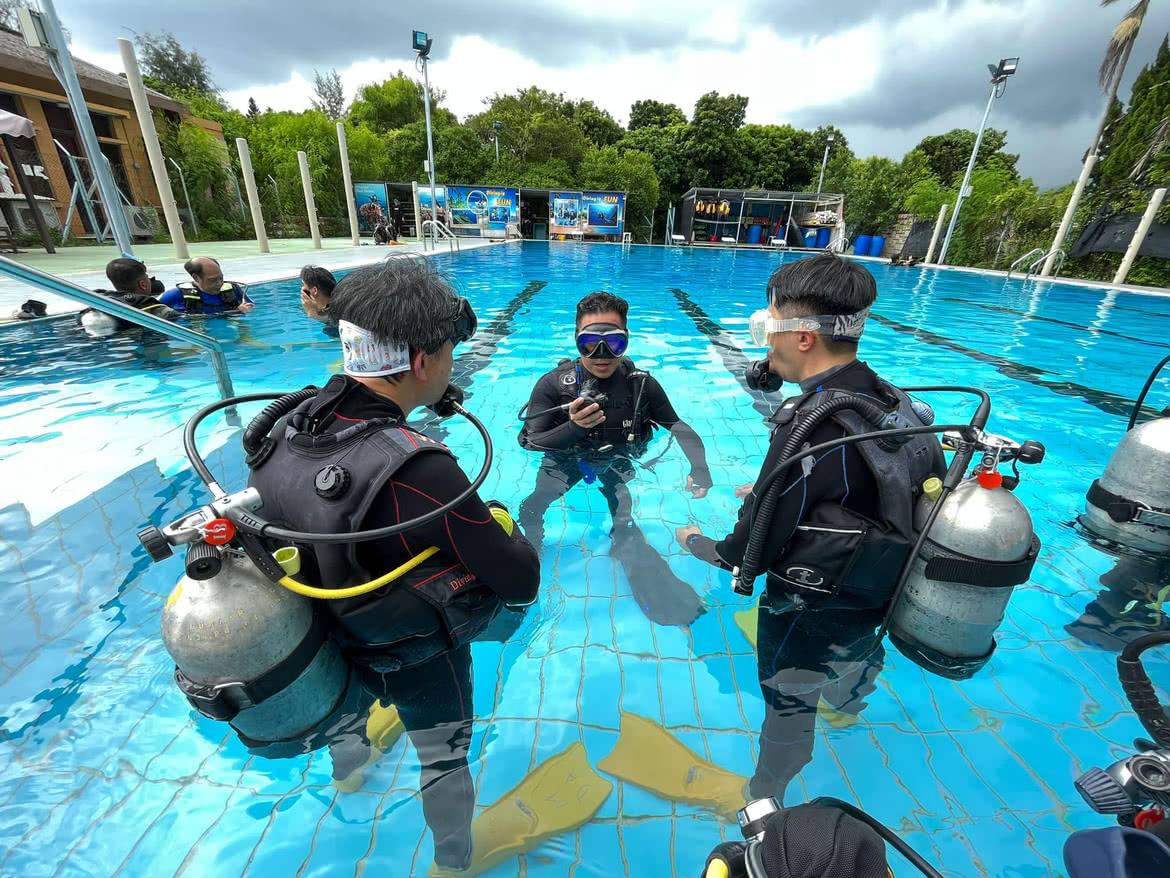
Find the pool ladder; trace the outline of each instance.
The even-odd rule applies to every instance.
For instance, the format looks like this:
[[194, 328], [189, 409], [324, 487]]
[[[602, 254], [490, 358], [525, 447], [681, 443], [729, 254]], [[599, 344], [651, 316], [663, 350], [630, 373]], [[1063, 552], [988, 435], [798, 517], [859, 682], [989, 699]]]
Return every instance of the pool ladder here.
[[1009, 279], [1015, 270], [1026, 262], [1029, 266], [1024, 279], [1029, 279], [1040, 270], [1049, 257], [1055, 255], [1053, 271], [1058, 275], [1063, 265], [1067, 254], [1063, 249], [1057, 248], [1051, 251], [1045, 251], [1041, 248], [1037, 247], [1015, 260], [1008, 269], [1007, 275]]
[[448, 227], [440, 221], [431, 219], [426, 219], [422, 224], [421, 231], [424, 250], [426, 250], [429, 237], [427, 234], [427, 227], [432, 226], [438, 233], [438, 237], [447, 241], [452, 252], [461, 248], [458, 237], [454, 235]]

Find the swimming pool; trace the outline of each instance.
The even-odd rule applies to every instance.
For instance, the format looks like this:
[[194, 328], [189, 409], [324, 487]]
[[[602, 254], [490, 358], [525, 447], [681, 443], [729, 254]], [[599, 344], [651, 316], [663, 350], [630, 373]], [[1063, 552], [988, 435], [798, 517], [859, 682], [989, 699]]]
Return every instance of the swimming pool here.
[[[0, 485], [0, 572], [8, 586], [8, 620], [0, 652], [0, 873], [27, 875], [425, 875], [433, 844], [421, 816], [416, 755], [403, 735], [348, 793], [333, 787], [328, 753], [274, 760], [253, 756], [225, 727], [195, 715], [176, 691], [157, 630], [164, 600], [182, 571], [178, 561], [151, 566], [133, 535], [147, 523], [167, 523], [206, 498], [182, 457], [180, 431], [190, 413], [215, 398], [214, 378], [203, 354], [132, 337], [94, 343], [67, 321], [11, 330], [0, 336]], [[738, 835], [705, 805], [670, 799], [679, 778], [651, 768], [637, 785], [606, 771], [623, 725], [679, 759], [676, 774], [753, 773], [762, 708], [752, 647], [737, 615], [752, 605], [732, 593], [728, 579], [672, 545], [673, 528], [693, 522], [722, 534], [739, 509], [732, 489], [755, 478], [766, 443], [760, 408], [728, 369], [751, 349], [746, 323], [780, 254], [526, 243], [437, 258], [478, 310], [481, 334], [461, 356], [469, 401], [495, 437], [496, 464], [481, 493], [516, 507], [532, 488], [540, 458], [518, 448], [516, 414], [536, 377], [570, 354], [574, 304], [585, 291], [606, 288], [631, 300], [632, 358], [663, 382], [679, 414], [704, 438], [716, 488], [702, 501], [682, 492], [688, 462], [660, 436], [646, 456], [665, 455], [631, 484], [636, 521], [675, 575], [692, 588], [706, 611], [688, 628], [649, 623], [611, 549], [609, 512], [595, 485], [579, 484], [546, 517], [541, 598], [513, 633], [474, 645], [476, 726], [471, 749], [478, 807], [494, 804], [558, 754], [534, 811], [549, 825], [587, 821], [495, 866], [487, 875], [693, 875], [717, 841]], [[1082, 803], [1071, 783], [1080, 770], [1119, 758], [1141, 731], [1115, 683], [1114, 650], [1138, 633], [1168, 627], [1155, 593], [1170, 580], [1166, 564], [1119, 559], [1093, 547], [1071, 525], [1088, 485], [1103, 470], [1150, 364], [1166, 353], [1170, 299], [871, 265], [881, 292], [863, 342], [864, 359], [897, 384], [976, 384], [993, 395], [992, 430], [1045, 443], [1049, 457], [1018, 488], [1046, 547], [1029, 586], [1016, 591], [991, 664], [965, 684], [932, 678], [892, 649], [860, 721], [822, 711], [813, 759], [791, 788], [803, 798], [832, 794], [857, 803], [898, 832], [947, 875], [1034, 877], [1063, 874], [1060, 847], [1071, 830], [1106, 824]], [[251, 287], [258, 309], [245, 319], [208, 320], [208, 331], [227, 341], [237, 393], [290, 389], [320, 382], [341, 351], [299, 311], [296, 281]], [[221, 422], [201, 440], [224, 484], [241, 486], [246, 474], [234, 430]], [[456, 419], [441, 427], [468, 472], [482, 459], [471, 427]], [[562, 808], [569, 773], [589, 781], [590, 814]], [[962, 415], [962, 407], [938, 401], [939, 420]], [[1170, 398], [1165, 378], [1150, 396], [1159, 405]], [[1154, 678], [1166, 680], [1167, 662], [1150, 659]]]

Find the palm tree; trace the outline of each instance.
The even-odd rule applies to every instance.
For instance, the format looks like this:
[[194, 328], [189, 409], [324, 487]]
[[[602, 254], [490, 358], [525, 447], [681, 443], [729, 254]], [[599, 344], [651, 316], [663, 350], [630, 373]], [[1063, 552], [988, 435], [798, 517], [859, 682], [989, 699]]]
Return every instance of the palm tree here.
[[[1150, 0], [1139, 0], [1125, 15], [1113, 31], [1099, 71], [1099, 83], [1107, 95], [1106, 108], [1090, 148], [1091, 152], [1096, 152], [1113, 101], [1116, 96], [1131, 53], [1150, 4]], [[1101, 0], [1102, 7], [1113, 5], [1118, 0]]]

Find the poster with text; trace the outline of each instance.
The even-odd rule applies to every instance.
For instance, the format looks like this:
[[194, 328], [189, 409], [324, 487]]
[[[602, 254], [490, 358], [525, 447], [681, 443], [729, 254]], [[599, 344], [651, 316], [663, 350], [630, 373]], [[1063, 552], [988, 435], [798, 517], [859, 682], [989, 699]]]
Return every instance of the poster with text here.
[[508, 223], [519, 224], [519, 194], [516, 188], [446, 186], [451, 228], [485, 228], [503, 231]]
[[552, 191], [549, 197], [549, 234], [574, 234], [582, 231], [581, 226], [585, 219], [581, 214], [581, 202], [582, 192], [560, 192]]
[[[427, 184], [417, 184], [417, 191], [418, 203], [421, 216], [420, 225], [427, 220], [434, 218], [431, 206], [431, 187]], [[444, 186], [435, 185], [434, 190], [434, 195], [438, 210], [438, 220], [449, 227], [447, 212], [446, 189]]]
[[580, 207], [580, 226], [582, 233], [590, 235], [607, 235], [620, 236], [623, 230], [624, 214], [624, 193], [585, 192], [581, 194]]
[[388, 209], [387, 188], [385, 183], [361, 182], [355, 182], [353, 186], [355, 203], [358, 215], [359, 232], [363, 235], [372, 235], [375, 227], [388, 221]]

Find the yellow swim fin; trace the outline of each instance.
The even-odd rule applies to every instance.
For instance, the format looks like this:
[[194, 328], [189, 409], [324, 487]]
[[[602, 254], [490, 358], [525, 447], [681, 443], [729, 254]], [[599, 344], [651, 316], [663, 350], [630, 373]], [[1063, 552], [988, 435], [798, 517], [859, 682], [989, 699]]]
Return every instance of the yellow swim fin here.
[[576, 742], [564, 751], [544, 761], [529, 773], [519, 784], [479, 814], [472, 823], [473, 859], [466, 871], [452, 872], [432, 866], [429, 875], [433, 878], [446, 875], [474, 876], [533, 848], [550, 837], [574, 830], [589, 821], [611, 793], [613, 785], [595, 772], [589, 763], [582, 742]]
[[754, 650], [757, 645], [758, 617], [759, 612], [758, 605], [751, 608], [735, 612], [733, 616], [735, 622], [751, 645]]
[[707, 808], [730, 820], [734, 820], [736, 811], [744, 807], [747, 778], [720, 768], [702, 758], [656, 722], [635, 714], [622, 711], [619, 740], [613, 751], [597, 766], [604, 772], [669, 800]]
[[384, 708], [376, 700], [369, 710], [366, 733], [371, 745], [371, 751], [367, 761], [344, 778], [334, 780], [333, 785], [342, 792], [353, 792], [359, 789], [364, 779], [365, 770], [371, 766], [387, 751], [391, 749], [406, 729], [394, 704]]

